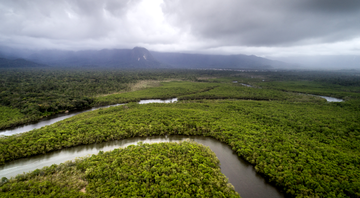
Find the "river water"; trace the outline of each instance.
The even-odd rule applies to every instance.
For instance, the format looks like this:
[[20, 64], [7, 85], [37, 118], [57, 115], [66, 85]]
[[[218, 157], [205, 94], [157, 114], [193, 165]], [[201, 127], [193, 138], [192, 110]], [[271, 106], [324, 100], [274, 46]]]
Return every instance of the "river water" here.
[[0, 177], [5, 177], [9, 178], [21, 173], [35, 170], [35, 169], [54, 164], [59, 164], [68, 160], [72, 160], [78, 157], [82, 157], [87, 155], [96, 154], [100, 151], [109, 151], [117, 148], [135, 144], [140, 141], [144, 143], [173, 142], [177, 142], [189, 139], [209, 147], [217, 156], [220, 161], [222, 173], [228, 177], [230, 183], [234, 185], [235, 189], [240, 195], [243, 198], [260, 198], [264, 197], [273, 198], [277, 198], [286, 197], [279, 190], [267, 182], [265, 180], [261, 175], [257, 174], [253, 166], [240, 158], [232, 151], [231, 147], [212, 138], [199, 136], [183, 136], [176, 135], [164, 137], [165, 136], [131, 138], [123, 140], [113, 141], [95, 144], [78, 146], [76, 147], [68, 148], [42, 155], [21, 159], [6, 163], [5, 165], [0, 166]]
[[331, 97], [316, 95], [313, 96], [317, 96], [323, 98], [327, 100], [327, 102], [343, 102], [343, 100], [341, 99]]
[[248, 84], [241, 83], [241, 85], [248, 87], [254, 87]]
[[154, 103], [168, 103], [177, 102], [178, 100], [177, 98], [173, 98], [171, 99], [164, 100], [156, 99], [140, 100], [139, 104], [143, 104]]

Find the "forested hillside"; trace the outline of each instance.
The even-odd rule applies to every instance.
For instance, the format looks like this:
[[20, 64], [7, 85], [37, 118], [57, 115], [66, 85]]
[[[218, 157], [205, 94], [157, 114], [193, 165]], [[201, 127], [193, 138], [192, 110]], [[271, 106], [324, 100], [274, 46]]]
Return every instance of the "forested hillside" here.
[[11, 69], [18, 68], [26, 68], [43, 67], [49, 67], [45, 65], [33, 62], [18, 58], [19, 59], [13, 59], [1, 58], [0, 56], [0, 68], [13, 68]]
[[289, 64], [278, 61], [275, 61], [264, 58], [259, 57], [252, 55], [245, 55], [241, 54], [235, 55], [219, 55], [199, 54], [177, 53], [157, 52], [151, 51], [152, 55], [159, 61], [165, 64], [173, 66], [175, 68], [201, 68], [228, 69], [235, 69], [266, 70], [271, 69], [274, 67], [285, 67], [289, 65]]
[[291, 66], [290, 64], [279, 61], [264, 58], [253, 55], [244, 55], [244, 54], [228, 55], [192, 54], [186, 53], [162, 52], [148, 51], [148, 49], [141, 47], [135, 47], [132, 49], [113, 49], [91, 50], [81, 50], [77, 51], [63, 50], [43, 50], [39, 51], [35, 50], [31, 50], [21, 53], [11, 53], [9, 49], [3, 50], [0, 47], [0, 53], [2, 52], [11, 56], [20, 58], [56, 67], [68, 67], [79, 68], [83, 67], [104, 68], [131, 69], [148, 68], [166, 68], [189, 69], [206, 69], [210, 68], [217, 69], [235, 69], [266, 70], [280, 67], [285, 68]]

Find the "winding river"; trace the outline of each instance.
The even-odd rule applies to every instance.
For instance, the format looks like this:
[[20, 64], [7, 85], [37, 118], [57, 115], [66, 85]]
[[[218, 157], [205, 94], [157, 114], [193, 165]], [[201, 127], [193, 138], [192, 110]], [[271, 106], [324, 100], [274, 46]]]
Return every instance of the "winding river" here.
[[[12, 135], [26, 132], [43, 127], [43, 126], [50, 125], [54, 123], [76, 115], [82, 113], [89, 111], [97, 110], [97, 109], [110, 107], [114, 106], [125, 105], [123, 104], [116, 104], [114, 105], [110, 105], [98, 107], [94, 107], [90, 109], [75, 111], [68, 113], [63, 113], [57, 114], [44, 118], [39, 121], [33, 123], [27, 124], [12, 128], [4, 130], [0, 130], [0, 135], [8, 136]], [[171, 98], [173, 99], [163, 100], [157, 99], [141, 100], [140, 99], [139, 104], [155, 103], [165, 103], [176, 102], [178, 98]]]
[[[178, 142], [186, 139], [190, 139], [202, 144], [210, 147], [211, 150], [215, 152], [220, 161], [222, 172], [229, 178], [229, 182], [233, 184], [236, 190], [243, 198], [250, 197], [284, 197], [284, 194], [274, 187], [265, 181], [265, 179], [255, 172], [254, 167], [240, 158], [233, 152], [229, 146], [214, 139], [208, 137], [190, 136], [170, 136], [168, 137], [158, 137], [136, 138], [108, 142], [96, 144], [79, 146], [49, 153], [44, 155], [40, 155], [28, 158], [21, 159], [6, 163], [5, 165], [0, 166], [0, 177], [7, 177], [9, 178], [21, 173], [30, 171], [47, 166], [60, 163], [90, 154], [96, 154], [100, 151], [107, 151], [112, 150], [115, 148], [127, 146], [141, 141], [145, 143], [166, 142]], [[6, 130], [0, 131], [0, 135], [4, 135], [6, 136], [25, 132], [46, 126], [84, 112], [91, 111], [101, 108], [105, 108], [113, 106], [124, 105], [122, 104], [118, 104], [112, 105], [96, 107], [90, 109], [54, 115], [43, 119], [38, 122]], [[176, 102], [177, 98], [166, 100], [153, 99], [151, 100], [141, 100], [138, 104], [157, 103], [165, 103]], [[343, 100], [335, 98], [323, 96], [318, 96], [326, 99], [329, 102], [342, 102]]]
[[[40, 128], [44, 126], [53, 124], [53, 123], [57, 122], [84, 112], [96, 110], [102, 108], [113, 107], [111, 106], [125, 105], [123, 104], [117, 104], [113, 105], [110, 105], [98, 107], [94, 107], [90, 109], [81, 110], [68, 113], [62, 113], [51, 116], [44, 118], [39, 121], [32, 123], [12, 128], [3, 130], [0, 130], [0, 135], [7, 136], [26, 132], [30, 131], [34, 129]], [[178, 100], [177, 98], [173, 98], [171, 99], [163, 100], [157, 99], [141, 100], [140, 99], [139, 104], [155, 103], [166, 103], [177, 102]], [[343, 100], [341, 99], [330, 97], [325, 96], [313, 95], [324, 98], [329, 102], [343, 102]]]
[[220, 161], [222, 173], [228, 177], [230, 183], [234, 185], [235, 189], [240, 195], [243, 198], [263, 198], [261, 197], [278, 198], [285, 197], [284, 194], [272, 185], [265, 181], [265, 180], [261, 175], [257, 174], [253, 166], [249, 164], [237, 156], [237, 154], [232, 151], [231, 147], [212, 138], [199, 136], [184, 136], [175, 135], [167, 137], [165, 136], [145, 137], [131, 138], [123, 140], [114, 141], [68, 148], [42, 155], [21, 159], [6, 163], [5, 165], [0, 166], [0, 177], [5, 177], [9, 178], [21, 173], [35, 170], [35, 169], [54, 164], [59, 164], [68, 160], [72, 160], [78, 157], [82, 157], [87, 155], [96, 154], [100, 151], [108, 151], [117, 148], [135, 144], [140, 141], [144, 143], [171, 142], [177, 142], [189, 139], [207, 146], [215, 153]]

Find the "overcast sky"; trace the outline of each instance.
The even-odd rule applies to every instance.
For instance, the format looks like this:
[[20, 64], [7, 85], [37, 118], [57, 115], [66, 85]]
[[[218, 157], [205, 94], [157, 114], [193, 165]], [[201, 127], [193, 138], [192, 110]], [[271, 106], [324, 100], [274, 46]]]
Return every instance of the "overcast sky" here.
[[360, 55], [360, 0], [211, 0], [65, 0], [0, 0], [0, 46], [20, 47], [46, 49], [62, 49], [73, 50], [115, 48], [132, 48], [136, 46], [142, 46], [154, 51], [194, 52], [218, 54], [252, 54], [265, 57], [278, 57], [320, 55]]

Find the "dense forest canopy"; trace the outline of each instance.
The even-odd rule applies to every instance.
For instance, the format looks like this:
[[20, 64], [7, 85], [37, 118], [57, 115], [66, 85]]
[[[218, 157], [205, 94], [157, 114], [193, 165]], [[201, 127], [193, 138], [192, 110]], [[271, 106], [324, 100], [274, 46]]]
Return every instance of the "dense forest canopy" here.
[[[308, 96], [301, 96], [287, 92], [296, 92], [332, 96], [347, 99], [358, 99], [360, 83], [358, 74], [354, 73], [316, 72], [251, 72], [204, 70], [173, 70], [169, 69], [155, 70], [75, 69], [59, 69], [39, 68], [37, 69], [2, 69], [0, 73], [0, 108], [2, 113], [0, 117], [0, 129], [38, 120], [43, 117], [62, 112], [89, 108], [94, 106], [135, 101], [142, 99], [180, 97], [180, 99], [243, 99], [266, 100], [308, 100]], [[133, 86], [142, 81], [160, 81], [183, 80], [202, 83], [175, 84], [160, 88], [141, 92], [124, 93], [135, 90]], [[231, 79], [250, 84], [264, 89], [244, 89], [240, 86], [228, 84]], [[157, 83], [152, 86], [158, 86], [163, 84]], [[227, 76], [232, 78], [218, 79]]]
[[[359, 74], [355, 73], [313, 72], [253, 72], [197, 70], [120, 71], [92, 70], [79, 71], [31, 69], [27, 70], [5, 70], [1, 74], [1, 103], [3, 111], [0, 117], [3, 128], [11, 125], [28, 122], [30, 118], [38, 119], [42, 116], [56, 113], [64, 110], [81, 109], [93, 106], [118, 103], [129, 103], [122, 106], [107, 108], [81, 114], [42, 128], [16, 135], [0, 138], [0, 162], [4, 163], [17, 159], [46, 153], [68, 147], [140, 136], [169, 135], [199, 135], [212, 137], [230, 145], [236, 154], [255, 166], [256, 170], [290, 196], [299, 197], [360, 197], [360, 147], [360, 113], [360, 97]], [[152, 104], [142, 105], [135, 103], [141, 99], [152, 98], [170, 98], [177, 97], [180, 101], [170, 104]], [[345, 100], [340, 103], [331, 103], [312, 94], [338, 97]], [[24, 111], [32, 104], [35, 110], [30, 112]], [[98, 175], [98, 180], [103, 181], [104, 175]], [[90, 182], [92, 178], [85, 177], [84, 182]], [[52, 108], [42, 108], [46, 104]], [[248, 83], [251, 87], [242, 85]], [[61, 109], [59, 104], [65, 104]]]
[[275, 182], [289, 194], [309, 196], [319, 195], [326, 196], [331, 194], [344, 196], [349, 195], [356, 196], [359, 191], [358, 179], [360, 167], [359, 148], [360, 143], [359, 134], [359, 116], [358, 112], [347, 110], [340, 106], [325, 103], [321, 104], [313, 103], [308, 104], [304, 103], [256, 101], [224, 101], [204, 101], [180, 102], [173, 104], [156, 104], [140, 105], [136, 103], [85, 113], [43, 128], [15, 136], [11, 136], [0, 139], [1, 159], [4, 162], [21, 157], [25, 157], [83, 144], [87, 144], [139, 136], [168, 135], [201, 135], [213, 137], [230, 145], [237, 154], [256, 166], [256, 170], [263, 174], [271, 181]]
[[[7, 118], [0, 116], [0, 129], [20, 124], [38, 120], [42, 117], [47, 116], [61, 112], [83, 109], [98, 105], [111, 103], [111, 101], [106, 101], [98, 102], [97, 97], [104, 95], [115, 93], [131, 91], [134, 84], [140, 81], [148, 80], [157, 81], [161, 81], [170, 79], [187, 80], [196, 80], [196, 77], [206, 76], [207, 77], [216, 77], [230, 75], [229, 71], [222, 72], [197, 70], [193, 71], [189, 70], [124, 70], [65, 69], [2, 69], [0, 73], [0, 112], [6, 112]], [[136, 101], [140, 98], [131, 98], [124, 101]], [[150, 96], [141, 96], [147, 98]]]

